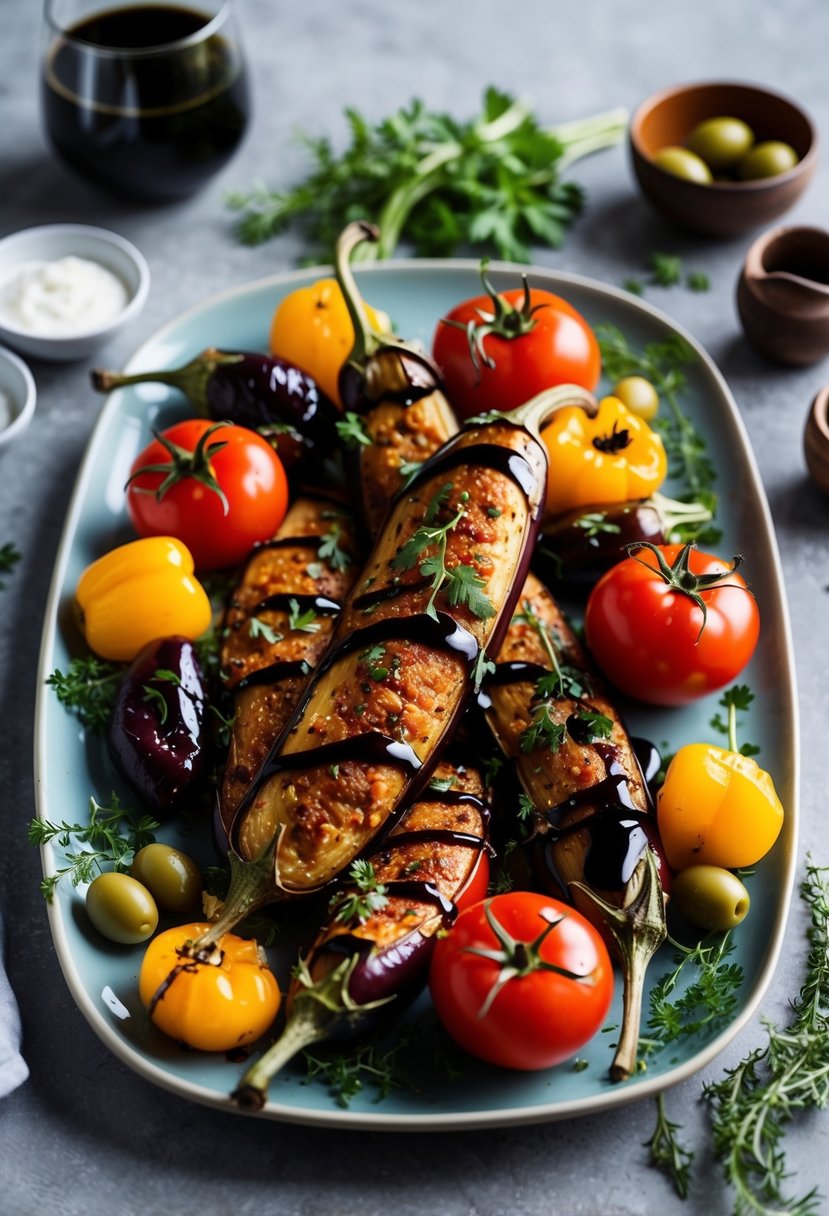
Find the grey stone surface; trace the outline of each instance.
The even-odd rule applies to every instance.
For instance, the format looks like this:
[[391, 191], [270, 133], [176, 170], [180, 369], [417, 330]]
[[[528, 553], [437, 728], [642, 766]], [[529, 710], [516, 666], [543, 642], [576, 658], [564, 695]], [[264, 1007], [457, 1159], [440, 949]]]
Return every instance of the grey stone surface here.
[[[22, 1009], [31, 1080], [0, 1106], [0, 1211], [13, 1215], [104, 1216], [139, 1213], [337, 1216], [444, 1213], [448, 1216], [638, 1216], [685, 1211], [727, 1216], [732, 1203], [711, 1158], [700, 1087], [761, 1040], [757, 1018], [712, 1067], [669, 1093], [669, 1108], [698, 1152], [695, 1189], [684, 1207], [661, 1176], [647, 1168], [644, 1147], [654, 1121], [651, 1102], [568, 1123], [489, 1133], [386, 1137], [376, 1134], [341, 1134], [246, 1120], [193, 1106], [147, 1084], [110, 1056], [78, 1013], [59, 971], [39, 894], [39, 857], [25, 842], [25, 827], [34, 810], [31, 762], [35, 674], [43, 607], [68, 497], [98, 406], [87, 387], [86, 366], [33, 365], [40, 398], [30, 431], [0, 454], [0, 540], [13, 538], [25, 557], [3, 591], [0, 639], [0, 787], [2, 900], [9, 932], [9, 969]], [[638, 0], [530, 0], [510, 5], [487, 0], [398, 4], [373, 0], [240, 3], [255, 88], [257, 116], [237, 160], [198, 199], [166, 208], [147, 209], [111, 200], [68, 175], [52, 158], [41, 135], [37, 107], [39, 7], [33, 0], [0, 0], [0, 235], [31, 224], [56, 221], [100, 222], [135, 240], [150, 262], [154, 284], [144, 316], [106, 349], [107, 362], [116, 367], [157, 327], [209, 293], [292, 265], [302, 250], [291, 235], [255, 251], [234, 243], [221, 193], [258, 177], [287, 185], [303, 171], [304, 157], [291, 138], [296, 127], [344, 138], [341, 107], [350, 102], [376, 119], [416, 95], [462, 115], [471, 112], [489, 81], [530, 97], [545, 120], [560, 121], [619, 105], [631, 107], [654, 89], [681, 79], [732, 78], [761, 81], [798, 97], [829, 132], [825, 50], [829, 42], [829, 7], [821, 0], [700, 0], [647, 5]], [[826, 829], [827, 611], [829, 505], [806, 480], [800, 439], [808, 403], [829, 377], [827, 363], [800, 372], [770, 368], [743, 343], [734, 311], [733, 288], [747, 240], [712, 243], [679, 234], [652, 214], [636, 195], [623, 148], [580, 165], [573, 175], [588, 188], [590, 208], [560, 253], [539, 252], [539, 263], [618, 283], [639, 271], [649, 250], [671, 248], [711, 276], [712, 292], [697, 296], [681, 289], [649, 296], [694, 333], [715, 358], [736, 395], [754, 445], [778, 530], [794, 626], [803, 728], [802, 858], [808, 849], [829, 864]], [[786, 1141], [793, 1192], [816, 1185], [829, 1197], [829, 1122], [823, 1115], [798, 1122]], [[762, 1010], [781, 1021], [801, 975], [803, 916], [795, 904], [780, 965]], [[825, 163], [789, 220], [826, 225], [829, 170]]]

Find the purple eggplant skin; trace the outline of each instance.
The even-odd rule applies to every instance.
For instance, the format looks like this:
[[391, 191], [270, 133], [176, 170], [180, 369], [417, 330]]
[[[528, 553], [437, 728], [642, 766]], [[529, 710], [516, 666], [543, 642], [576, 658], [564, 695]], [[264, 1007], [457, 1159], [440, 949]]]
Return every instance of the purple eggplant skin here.
[[345, 956], [360, 955], [348, 982], [348, 995], [354, 1007], [343, 1010], [336, 1023], [329, 1026], [327, 1038], [340, 1041], [361, 1035], [387, 1021], [392, 1003], [396, 1013], [410, 1004], [420, 993], [427, 982], [431, 958], [437, 938], [415, 930], [383, 949], [372, 948], [371, 944], [358, 938], [342, 937], [335, 939], [320, 952]]
[[340, 413], [318, 387], [314, 379], [289, 361], [273, 356], [242, 352], [237, 361], [221, 361], [222, 352], [208, 352], [220, 356], [204, 387], [208, 416], [217, 421], [228, 420], [251, 429], [279, 425], [292, 427], [299, 438], [287, 434], [277, 436], [277, 446], [284, 463], [290, 467], [311, 454], [330, 451], [337, 442], [335, 422]]
[[583, 507], [555, 517], [543, 524], [533, 564], [543, 571], [549, 581], [594, 579], [626, 556], [625, 547], [629, 544], [644, 541], [656, 544], [666, 544], [664, 517], [655, 505], [646, 499]]
[[92, 370], [91, 383], [98, 392], [109, 392], [120, 387], [144, 383], [164, 383], [181, 391], [199, 416], [265, 431], [273, 429], [273, 441], [287, 470], [315, 456], [324, 455], [337, 445], [336, 420], [340, 412], [322, 392], [312, 377], [288, 360], [253, 352], [238, 352], [207, 348], [186, 364], [176, 368], [126, 374], [100, 369]]
[[108, 737], [109, 749], [115, 766], [159, 819], [168, 818], [199, 783], [205, 771], [207, 703], [204, 678], [193, 643], [181, 637], [168, 637], [151, 642], [140, 652], [127, 671], [116, 696]]

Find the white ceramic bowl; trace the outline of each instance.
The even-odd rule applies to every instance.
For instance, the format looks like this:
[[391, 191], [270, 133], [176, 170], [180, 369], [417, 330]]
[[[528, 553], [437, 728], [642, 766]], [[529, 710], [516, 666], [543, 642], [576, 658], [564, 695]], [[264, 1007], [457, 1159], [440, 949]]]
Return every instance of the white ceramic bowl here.
[[31, 372], [23, 360], [4, 347], [0, 346], [0, 426], [0, 446], [8, 442], [28, 426], [34, 413], [36, 400], [36, 392], [35, 383]]
[[4, 313], [0, 314], [0, 340], [21, 353], [50, 361], [74, 361], [88, 357], [140, 313], [146, 300], [150, 281], [149, 269], [143, 255], [128, 241], [119, 235], [101, 228], [71, 224], [55, 224], [20, 230], [0, 240], [0, 286], [23, 264], [30, 262], [51, 262], [71, 255], [97, 263], [116, 276], [126, 288], [127, 304], [114, 318], [102, 324], [65, 336], [49, 336], [20, 327]]

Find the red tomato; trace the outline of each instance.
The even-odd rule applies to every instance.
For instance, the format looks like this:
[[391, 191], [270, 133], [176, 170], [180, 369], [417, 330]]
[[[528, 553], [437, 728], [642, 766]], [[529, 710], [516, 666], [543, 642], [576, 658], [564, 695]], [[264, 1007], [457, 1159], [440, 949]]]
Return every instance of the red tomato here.
[[[437, 941], [431, 966], [430, 987], [436, 1011], [447, 1032], [468, 1052], [491, 1063], [513, 1069], [534, 1070], [549, 1068], [571, 1057], [602, 1027], [613, 996], [613, 969], [607, 950], [595, 928], [573, 908], [553, 899], [532, 893], [515, 892], [493, 897], [462, 912], [448, 934]], [[496, 962], [491, 952], [501, 955]]]
[[287, 509], [288, 485], [281, 461], [266, 440], [248, 428], [197, 419], [181, 422], [160, 433], [135, 459], [127, 486], [127, 506], [133, 525], [140, 536], [167, 535], [181, 540], [192, 553], [197, 570], [210, 570], [231, 566], [245, 557], [255, 543], [271, 538], [280, 525]]
[[[459, 304], [438, 325], [433, 340], [433, 356], [443, 376], [449, 401], [460, 418], [467, 418], [490, 409], [511, 410], [525, 403], [544, 389], [570, 382], [592, 391], [598, 383], [601, 370], [600, 350], [594, 333], [582, 316], [564, 299], [546, 290], [531, 289], [526, 307], [523, 287], [496, 295], [482, 295]], [[503, 320], [490, 330], [488, 322], [500, 309], [508, 309]], [[476, 350], [474, 361], [469, 339]]]
[[490, 866], [489, 859], [485, 850], [481, 850], [478, 854], [475, 864], [465, 886], [458, 894], [455, 901], [457, 908], [462, 911], [485, 898], [489, 886], [490, 876]]
[[[612, 683], [625, 694], [655, 704], [675, 706], [687, 704], [733, 681], [752, 657], [759, 635], [759, 614], [755, 599], [731, 564], [713, 555], [675, 544], [641, 549], [606, 572], [594, 588], [588, 600], [585, 617], [586, 639], [595, 659]], [[672, 567], [685, 552], [691, 576], [711, 577], [712, 585], [700, 585], [698, 593], [706, 607], [706, 616], [692, 595], [665, 578], [658, 565], [657, 550]]]

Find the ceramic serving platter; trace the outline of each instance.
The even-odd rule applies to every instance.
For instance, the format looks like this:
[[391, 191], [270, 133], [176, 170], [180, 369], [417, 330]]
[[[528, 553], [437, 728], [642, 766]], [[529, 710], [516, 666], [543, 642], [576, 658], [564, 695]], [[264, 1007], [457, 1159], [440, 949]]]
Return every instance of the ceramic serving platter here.
[[[695, 350], [682, 404], [708, 442], [718, 474], [723, 556], [741, 553], [762, 614], [762, 642], [744, 677], [756, 695], [743, 735], [760, 745], [762, 765], [772, 773], [787, 814], [781, 839], [748, 880], [752, 903], [749, 919], [737, 932], [734, 956], [746, 975], [728, 1028], [686, 1040], [650, 1058], [647, 1069], [620, 1086], [609, 1083], [607, 1074], [621, 1008], [621, 982], [606, 1027], [580, 1054], [581, 1067], [567, 1063], [539, 1073], [513, 1073], [462, 1058], [447, 1070], [430, 1032], [427, 996], [404, 1016], [402, 1027], [420, 1017], [406, 1056], [406, 1075], [412, 1080], [378, 1102], [370, 1084], [344, 1109], [323, 1083], [308, 1083], [303, 1067], [290, 1068], [273, 1081], [264, 1117], [325, 1126], [398, 1130], [458, 1129], [554, 1120], [604, 1110], [654, 1093], [681, 1080], [708, 1063], [752, 1016], [768, 984], [779, 952], [793, 881], [797, 826], [797, 715], [792, 647], [780, 565], [768, 507], [745, 430], [731, 392], [706, 352], [662, 313], [620, 291], [588, 279], [536, 269], [530, 281], [565, 296], [591, 323], [614, 322], [635, 346], [679, 333]], [[48, 674], [84, 651], [70, 612], [73, 592], [83, 568], [110, 548], [131, 538], [122, 492], [132, 460], [150, 438], [151, 427], [165, 425], [188, 413], [182, 397], [163, 386], [142, 386], [113, 393], [104, 404], [79, 473], [55, 567], [43, 634], [36, 719], [37, 814], [50, 821], [84, 819], [90, 795], [105, 803], [114, 789], [127, 807], [136, 801], [111, 767], [101, 740], [87, 737], [45, 684]], [[229, 1097], [244, 1066], [223, 1056], [187, 1052], [148, 1025], [135, 992], [143, 947], [123, 948], [108, 944], [88, 925], [82, 891], [64, 880], [48, 908], [55, 945], [66, 980], [81, 1012], [113, 1054], [150, 1081], [195, 1101], [235, 1111]], [[160, 330], [131, 359], [130, 371], [178, 366], [208, 346], [265, 351], [270, 318], [281, 297], [324, 273], [318, 269], [276, 276], [237, 287], [198, 305]], [[480, 291], [475, 261], [399, 261], [359, 269], [357, 278], [370, 302], [390, 314], [398, 333], [429, 346], [436, 321], [459, 301]], [[663, 712], [630, 706], [626, 721], [634, 733], [674, 747], [693, 740], [714, 740], [709, 722], [716, 708], [716, 694], [689, 708]], [[210, 825], [184, 821], [166, 825], [161, 837], [208, 864], [212, 861]], [[314, 926], [300, 923], [272, 958], [284, 986], [298, 940]], [[491, 275], [498, 289], [517, 284], [520, 268], [494, 264]], [[665, 946], [649, 968], [652, 983], [672, 967], [672, 951]], [[59, 845], [43, 848], [44, 873], [51, 874], [65, 863]]]

